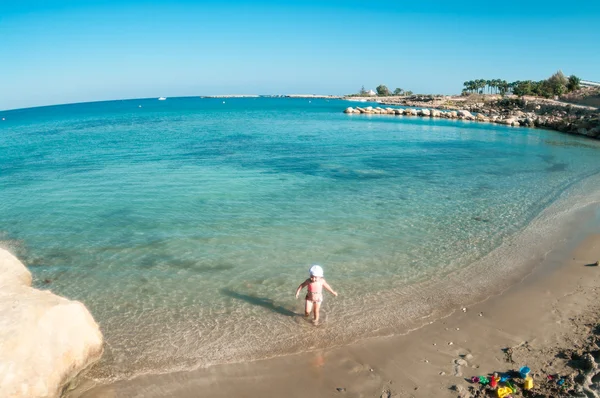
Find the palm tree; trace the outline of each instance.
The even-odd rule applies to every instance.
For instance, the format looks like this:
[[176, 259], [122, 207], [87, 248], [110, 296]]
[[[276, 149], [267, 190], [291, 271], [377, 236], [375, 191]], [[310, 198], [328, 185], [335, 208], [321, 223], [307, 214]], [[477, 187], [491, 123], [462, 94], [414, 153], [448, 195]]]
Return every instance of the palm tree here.
[[493, 86], [495, 90], [495, 94], [498, 94], [498, 91], [501, 84], [501, 80], [499, 79], [493, 79]]
[[482, 94], [483, 94], [483, 91], [486, 85], [486, 80], [484, 79], [479, 79], [475, 82], [477, 83], [477, 88], [479, 93]]
[[464, 88], [465, 86], [464, 91], [472, 92], [473, 81], [465, 81], [463, 84]]
[[509, 85], [507, 81], [503, 80], [499, 80], [499, 82], [498, 84], [500, 93], [503, 97], [506, 94], [509, 89]]

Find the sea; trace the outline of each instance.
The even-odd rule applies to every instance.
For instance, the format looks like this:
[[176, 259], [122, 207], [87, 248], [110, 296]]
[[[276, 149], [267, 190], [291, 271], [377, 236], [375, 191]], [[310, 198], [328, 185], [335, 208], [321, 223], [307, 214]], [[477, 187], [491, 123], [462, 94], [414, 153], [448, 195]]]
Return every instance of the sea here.
[[[526, 271], [527, 265], [564, 239], [564, 230], [578, 209], [596, 205], [600, 199], [600, 142], [551, 131], [456, 120], [384, 115], [347, 115], [342, 110], [356, 104], [342, 100], [307, 98], [184, 98], [123, 100], [51, 106], [0, 112], [0, 245], [18, 256], [33, 274], [35, 287], [84, 303], [100, 326], [105, 339], [105, 354], [88, 374], [98, 381], [115, 381], [146, 373], [162, 373], [265, 358], [349, 344], [370, 337], [409, 332], [491, 292]], [[340, 296], [325, 295], [321, 323], [316, 327], [303, 317], [303, 295], [295, 300], [294, 293], [314, 263], [323, 266], [327, 282]]]

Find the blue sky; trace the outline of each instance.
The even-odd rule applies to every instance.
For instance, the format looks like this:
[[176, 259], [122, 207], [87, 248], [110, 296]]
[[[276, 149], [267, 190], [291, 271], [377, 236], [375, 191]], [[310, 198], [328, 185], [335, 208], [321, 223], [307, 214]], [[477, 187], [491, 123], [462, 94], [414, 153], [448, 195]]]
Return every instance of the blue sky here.
[[0, 2], [0, 110], [51, 104], [126, 98], [228, 94], [275, 94], [298, 93], [344, 94], [384, 84], [391, 89], [398, 87], [420, 93], [460, 93], [463, 81], [481, 78], [510, 80], [545, 79], [558, 69], [588, 80], [600, 81], [600, 1], [555, 2], [551, 1], [458, 2], [344, 1], [204, 1], [21, 0]]

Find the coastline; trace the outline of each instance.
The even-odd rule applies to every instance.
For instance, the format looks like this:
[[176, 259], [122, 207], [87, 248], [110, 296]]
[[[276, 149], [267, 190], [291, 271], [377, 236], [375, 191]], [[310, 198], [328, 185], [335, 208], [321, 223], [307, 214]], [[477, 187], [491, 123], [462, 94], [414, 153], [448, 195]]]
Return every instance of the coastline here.
[[518, 97], [476, 96], [472, 98], [460, 96], [414, 96], [410, 97], [343, 97], [346, 102], [372, 102], [388, 105], [411, 107], [420, 109], [396, 109], [375, 107], [357, 108], [347, 107], [343, 112], [347, 114], [378, 114], [434, 117], [465, 120], [489, 123], [497, 123], [516, 127], [522, 126], [543, 128], [569, 134], [583, 136], [596, 139], [600, 138], [600, 109], [593, 107], [533, 97]]
[[[457, 396], [447, 388], [453, 384], [464, 383], [463, 377], [501, 369], [503, 354], [500, 348], [517, 346], [524, 341], [534, 342], [543, 348], [572, 334], [568, 320], [575, 315], [584, 315], [599, 310], [594, 306], [595, 288], [600, 282], [599, 269], [581, 266], [600, 258], [600, 239], [596, 223], [589, 224], [582, 233], [581, 226], [587, 220], [596, 219], [597, 200], [580, 204], [577, 217], [560, 218], [571, 209], [559, 209], [549, 217], [556, 221], [554, 229], [562, 235], [551, 241], [552, 250], [526, 251], [527, 246], [540, 237], [531, 230], [517, 237], [487, 259], [487, 268], [465, 269], [452, 280], [463, 285], [451, 285], [447, 288], [455, 291], [447, 312], [430, 313], [417, 322], [402, 328], [392, 327], [376, 331], [366, 338], [348, 345], [324, 349], [317, 347], [305, 352], [251, 362], [216, 365], [208, 368], [157, 375], [143, 375], [133, 379], [95, 386], [94, 382], [84, 379], [66, 397], [141, 396], [193, 397], [200, 389], [209, 396], [255, 396], [260, 394], [298, 396], [308, 393], [319, 396], [339, 396], [338, 387], [350, 396], [378, 396], [383, 393], [390, 393], [382, 396]], [[502, 259], [515, 250], [526, 258], [526, 264], [515, 270], [503, 267]], [[472, 364], [476, 369], [456, 365], [456, 360], [469, 353], [475, 358]], [[477, 290], [478, 279], [483, 276], [498, 280], [498, 284], [479, 285], [484, 289]], [[560, 297], [585, 298], [585, 304], [575, 306]], [[435, 297], [422, 296], [424, 300], [435, 306]]]

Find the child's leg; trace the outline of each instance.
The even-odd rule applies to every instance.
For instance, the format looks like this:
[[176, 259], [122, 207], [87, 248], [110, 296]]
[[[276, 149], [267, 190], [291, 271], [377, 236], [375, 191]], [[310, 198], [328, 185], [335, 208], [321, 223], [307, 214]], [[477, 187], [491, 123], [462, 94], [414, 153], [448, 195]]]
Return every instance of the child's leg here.
[[317, 324], [319, 320], [319, 316], [320, 310], [321, 302], [315, 302], [314, 305], [314, 323]]
[[313, 302], [309, 300], [305, 300], [305, 315], [307, 318], [310, 314], [312, 310], [313, 306]]

